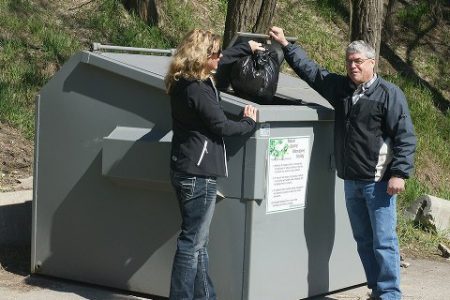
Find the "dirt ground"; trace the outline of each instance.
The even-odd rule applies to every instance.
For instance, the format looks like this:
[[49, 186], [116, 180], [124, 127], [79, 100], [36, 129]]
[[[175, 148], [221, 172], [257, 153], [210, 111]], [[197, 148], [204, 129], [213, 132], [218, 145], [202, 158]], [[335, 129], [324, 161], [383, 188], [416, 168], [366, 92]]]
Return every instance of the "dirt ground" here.
[[34, 156], [33, 149], [33, 142], [24, 138], [20, 131], [4, 123], [0, 122], [0, 192], [7, 192], [22, 189], [20, 184], [23, 180], [32, 176], [33, 160]]
[[[32, 176], [34, 152], [33, 151], [33, 142], [24, 138], [20, 131], [4, 123], [0, 122], [0, 192], [9, 192], [24, 189], [21, 185], [23, 180]], [[0, 248], [0, 281], [2, 286], [15, 287], [25, 291], [32, 288], [22, 280], [29, 273], [30, 267], [30, 247], [9, 247], [2, 245]]]
[[[29, 246], [0, 246], [0, 291], [8, 291], [8, 293], [19, 295], [25, 295], [34, 291], [38, 291], [43, 289], [48, 290], [63, 290], [65, 283], [65, 281], [43, 276], [30, 276], [31, 254], [31, 250]], [[0, 299], [2, 299], [2, 293], [0, 292]], [[19, 298], [21, 299], [31, 299], [33, 298]]]

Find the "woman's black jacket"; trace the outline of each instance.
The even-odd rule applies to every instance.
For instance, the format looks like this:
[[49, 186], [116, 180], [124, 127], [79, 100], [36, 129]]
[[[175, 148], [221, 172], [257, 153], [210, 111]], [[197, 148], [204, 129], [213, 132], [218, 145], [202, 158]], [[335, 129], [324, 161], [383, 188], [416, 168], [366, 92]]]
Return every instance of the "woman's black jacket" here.
[[171, 169], [177, 171], [199, 176], [208, 176], [217, 177], [228, 176], [225, 145], [222, 136], [244, 135], [252, 131], [255, 126], [254, 120], [246, 116], [239, 121], [228, 120], [220, 104], [220, 95], [215, 86], [213, 80], [210, 78], [204, 81], [180, 79], [175, 82], [170, 94], [173, 126], [173, 133], [171, 155]]

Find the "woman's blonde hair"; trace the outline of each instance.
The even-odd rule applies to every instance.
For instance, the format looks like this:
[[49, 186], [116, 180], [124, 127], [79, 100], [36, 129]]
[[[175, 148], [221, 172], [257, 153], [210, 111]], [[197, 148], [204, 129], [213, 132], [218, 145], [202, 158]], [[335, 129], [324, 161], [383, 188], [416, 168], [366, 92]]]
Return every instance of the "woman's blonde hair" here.
[[219, 52], [221, 45], [221, 40], [220, 36], [209, 31], [200, 29], [194, 29], [185, 36], [179, 46], [178, 46], [174, 55], [165, 79], [166, 92], [170, 94], [173, 83], [179, 79], [182, 78], [193, 80], [206, 80], [210, 75], [207, 65], [208, 58], [214, 53]]

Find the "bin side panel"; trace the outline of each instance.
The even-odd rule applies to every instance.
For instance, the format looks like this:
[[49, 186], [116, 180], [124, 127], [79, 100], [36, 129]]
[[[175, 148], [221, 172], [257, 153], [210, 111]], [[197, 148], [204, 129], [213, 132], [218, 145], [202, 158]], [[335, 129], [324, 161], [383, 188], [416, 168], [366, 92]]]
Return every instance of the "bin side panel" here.
[[[138, 81], [85, 64], [79, 63], [63, 70], [42, 90], [39, 105], [38, 163], [39, 173], [36, 185], [34, 232], [33, 268], [35, 272], [58, 277], [160, 296], [168, 296], [172, 262], [181, 220], [175, 194], [170, 190], [118, 184], [109, 177], [121, 177], [136, 182], [148, 179], [145, 174], [145, 164], [150, 161], [140, 156], [158, 155], [158, 168], [169, 168], [169, 153], [166, 143], [154, 142], [140, 139], [135, 141], [128, 135], [112, 134], [117, 127], [146, 128], [165, 138], [171, 129], [170, 108], [168, 98], [164, 91]], [[210, 255], [211, 273], [220, 297], [224, 299], [240, 299], [242, 292], [245, 206], [237, 199], [223, 199], [217, 203], [216, 213], [211, 226]], [[115, 163], [130, 165], [134, 169], [129, 173], [118, 164], [114, 170]], [[144, 153], [154, 146], [160, 149], [154, 153]]]
[[[330, 161], [333, 151], [333, 122], [294, 122], [288, 123], [271, 123], [270, 137], [296, 137], [305, 136], [309, 137], [311, 150], [307, 183], [305, 208], [268, 214], [266, 212], [267, 199], [251, 202], [251, 215], [249, 219], [251, 230], [249, 234], [249, 253], [245, 262], [246, 269], [245, 282], [245, 299], [254, 300], [284, 299], [289, 300], [300, 299], [317, 295], [363, 283], [365, 278], [352, 236], [345, 205], [342, 182], [338, 179]], [[267, 156], [258, 155], [254, 165], [264, 166], [264, 172], [256, 172], [249, 180], [254, 179], [255, 194], [262, 193], [264, 188], [261, 183], [265, 181], [267, 174]], [[261, 138], [256, 143], [256, 153], [266, 153], [268, 145], [267, 139]], [[255, 154], [247, 153], [249, 158]]]
[[[153, 191], [120, 186], [102, 175], [102, 160], [103, 140], [118, 126], [149, 128], [165, 133], [169, 132], [171, 126], [169, 105], [164, 91], [84, 64], [78, 64], [67, 76], [57, 77], [52, 81], [53, 87], [43, 90], [40, 101], [39, 152], [39, 178], [37, 185], [35, 235], [36, 252], [34, 269], [39, 273], [141, 292], [151, 292], [158, 295], [168, 295], [170, 268], [175, 247], [174, 242], [178, 233], [180, 221], [176, 199], [172, 191]], [[158, 276], [140, 273], [140, 269], [148, 269], [155, 265], [164, 266], [157, 270]], [[168, 155], [160, 158], [169, 167]], [[139, 162], [140, 157], [136, 156], [134, 161]]]
[[216, 211], [211, 225], [210, 234], [209, 252], [210, 264], [210, 275], [213, 281], [217, 293], [218, 299], [242, 299], [244, 259], [244, 245], [246, 229], [245, 228], [245, 216], [246, 210], [245, 203], [237, 199], [226, 198], [224, 199], [219, 199], [216, 205]]

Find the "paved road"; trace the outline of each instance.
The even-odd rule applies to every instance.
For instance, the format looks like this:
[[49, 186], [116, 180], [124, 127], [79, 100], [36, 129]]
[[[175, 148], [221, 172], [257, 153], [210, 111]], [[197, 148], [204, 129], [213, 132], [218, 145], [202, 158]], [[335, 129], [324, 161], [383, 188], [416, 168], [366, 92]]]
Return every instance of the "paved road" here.
[[[123, 300], [152, 299], [144, 296], [131, 295], [122, 291], [111, 290], [106, 288], [41, 276], [35, 275], [31, 276], [24, 274], [23, 275], [10, 273], [3, 270], [0, 273], [0, 300], [82, 300], [86, 299], [93, 300]], [[438, 260], [427, 260], [419, 259], [417, 260], [409, 260], [410, 265], [407, 269], [402, 268], [402, 287], [404, 295], [402, 299], [409, 300], [443, 300], [450, 299], [450, 261], [442, 259]], [[340, 291], [329, 295], [311, 298], [315, 300], [363, 300], [367, 299], [368, 290], [364, 287], [356, 287], [344, 291]], [[283, 299], [273, 299], [276, 300], [285, 300]]]
[[[428, 260], [420, 259], [414, 260], [407, 260], [411, 265], [407, 268], [401, 268], [401, 287], [404, 300], [446, 300], [450, 299], [450, 260], [438, 259], [440, 260]], [[327, 296], [311, 298], [315, 300], [347, 299], [358, 300], [366, 299], [369, 291], [366, 287], [360, 287], [336, 293]]]

